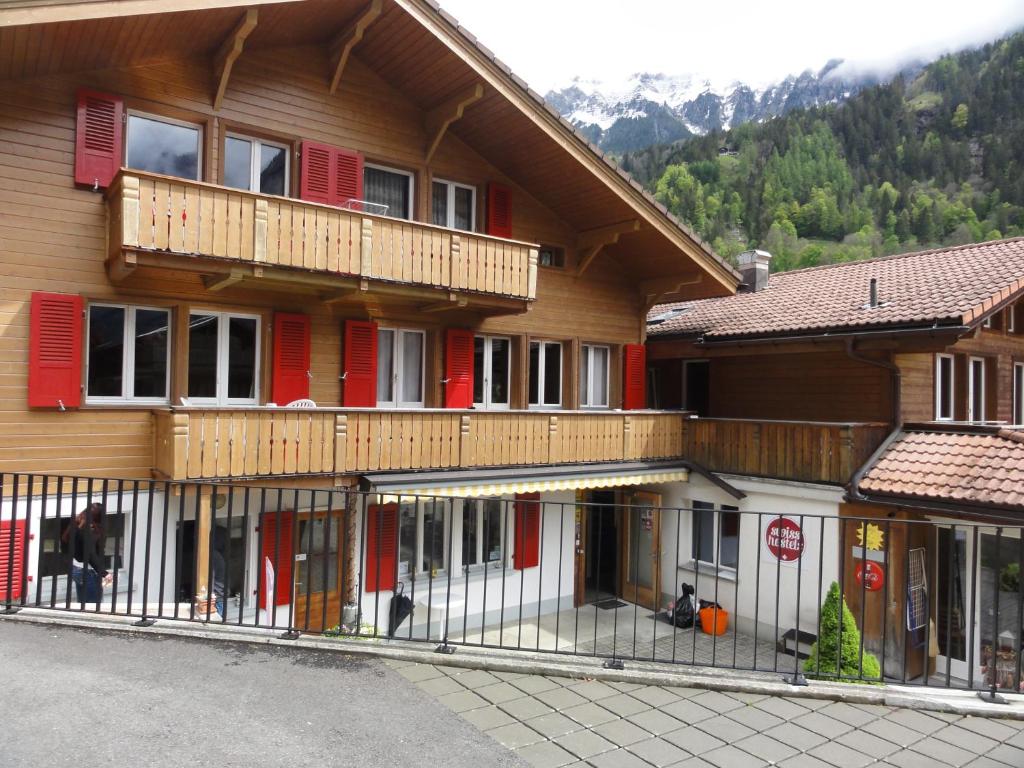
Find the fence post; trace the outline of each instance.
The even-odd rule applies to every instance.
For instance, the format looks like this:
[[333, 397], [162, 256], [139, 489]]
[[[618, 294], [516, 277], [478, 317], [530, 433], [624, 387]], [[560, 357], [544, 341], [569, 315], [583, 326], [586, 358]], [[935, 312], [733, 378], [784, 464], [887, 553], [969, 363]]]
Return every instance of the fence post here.
[[476, 458], [475, 453], [475, 442], [472, 437], [471, 432], [472, 423], [470, 414], [463, 414], [460, 419], [459, 441], [458, 454], [458, 466], [465, 467], [474, 466]]
[[462, 255], [461, 254], [461, 240], [460, 235], [451, 235], [449, 267], [449, 274], [447, 283], [447, 287], [454, 289], [464, 287], [461, 283], [460, 277], [462, 273], [461, 266]]
[[558, 416], [549, 416], [548, 444], [548, 462], [553, 464], [561, 462], [561, 451], [558, 442]]
[[188, 474], [187, 460], [189, 449], [190, 416], [186, 413], [174, 412], [171, 418], [171, 446], [170, 455], [172, 459], [171, 464], [167, 473], [171, 479], [178, 480], [187, 478]]
[[119, 180], [121, 187], [121, 245], [126, 247], [139, 245], [140, 227], [140, 179], [136, 176], [121, 174]]
[[360, 267], [359, 274], [364, 277], [371, 277], [372, 267], [373, 222], [370, 218], [362, 218], [361, 223], [360, 254]]
[[632, 425], [632, 420], [628, 414], [623, 417], [623, 439], [622, 456], [623, 460], [627, 460], [639, 458], [634, 452]]
[[527, 299], [536, 299], [536, 292], [538, 269], [539, 253], [537, 249], [530, 249], [529, 253], [528, 264]]
[[265, 262], [267, 258], [268, 234], [268, 200], [262, 199], [256, 199], [254, 215], [254, 246], [253, 250], [255, 262]]
[[347, 413], [335, 413], [335, 420], [334, 472], [342, 472], [350, 470], [346, 465], [348, 444], [347, 429]]

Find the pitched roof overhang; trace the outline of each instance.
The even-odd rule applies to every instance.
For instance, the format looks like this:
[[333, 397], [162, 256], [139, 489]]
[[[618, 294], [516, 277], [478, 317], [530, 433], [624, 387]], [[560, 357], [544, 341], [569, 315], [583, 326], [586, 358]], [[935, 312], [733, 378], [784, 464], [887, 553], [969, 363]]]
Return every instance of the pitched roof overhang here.
[[[447, 129], [503, 172], [579, 234], [579, 242], [552, 243], [581, 249], [610, 225], [620, 230], [602, 243], [600, 258], [610, 259], [646, 302], [730, 295], [735, 291], [740, 276], [638, 184], [603, 155], [452, 17], [429, 0], [385, 0], [381, 15], [367, 30], [352, 55], [371, 64], [376, 73], [426, 112], [448, 102], [476, 84], [484, 85], [484, 95], [464, 108], [461, 118]], [[366, 8], [367, 0], [63, 0], [12, 0], [0, 12], [0, 50], [13, 51], [10, 57], [0, 57], [0, 80], [137, 65], [181, 57], [213, 55], [236, 28], [242, 8], [256, 7], [260, 21], [245, 41], [246, 51], [285, 46], [314, 45], [324, 48]], [[88, 45], [62, 46], [74, 34], [87, 33]], [[329, 78], [324, 72], [326, 98]]]

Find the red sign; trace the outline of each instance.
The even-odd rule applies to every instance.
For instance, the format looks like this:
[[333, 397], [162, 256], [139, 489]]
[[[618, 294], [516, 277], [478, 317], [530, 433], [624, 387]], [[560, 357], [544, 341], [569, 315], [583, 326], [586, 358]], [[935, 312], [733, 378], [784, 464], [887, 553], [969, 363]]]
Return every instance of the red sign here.
[[863, 586], [869, 591], [878, 591], [882, 589], [885, 583], [885, 575], [883, 567], [877, 563], [872, 561], [859, 561], [855, 568], [855, 579], [858, 586]]
[[803, 533], [799, 525], [789, 518], [779, 518], [771, 521], [766, 530], [765, 537], [768, 548], [775, 557], [784, 562], [796, 561], [801, 557], [805, 544]]

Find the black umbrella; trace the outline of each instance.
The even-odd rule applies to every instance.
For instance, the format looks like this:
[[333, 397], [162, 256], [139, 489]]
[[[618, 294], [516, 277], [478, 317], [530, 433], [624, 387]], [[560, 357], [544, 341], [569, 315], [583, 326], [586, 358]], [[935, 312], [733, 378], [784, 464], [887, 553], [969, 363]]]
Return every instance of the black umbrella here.
[[412, 614], [413, 610], [413, 604], [410, 598], [404, 595], [404, 582], [399, 582], [398, 587], [390, 603], [388, 637], [393, 638], [398, 628], [406, 618]]

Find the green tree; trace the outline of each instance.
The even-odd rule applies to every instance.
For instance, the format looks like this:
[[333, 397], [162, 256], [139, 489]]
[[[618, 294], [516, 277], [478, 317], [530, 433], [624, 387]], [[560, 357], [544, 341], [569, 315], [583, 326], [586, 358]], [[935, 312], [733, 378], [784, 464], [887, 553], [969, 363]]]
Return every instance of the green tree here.
[[956, 107], [951, 120], [951, 125], [957, 130], [962, 132], [966, 129], [969, 115], [969, 110], [967, 104], [961, 103]]
[[702, 184], [690, 174], [685, 164], [669, 165], [657, 183], [655, 194], [657, 199], [668, 208], [670, 212], [682, 219], [700, 233], [704, 234], [707, 223], [704, 204], [704, 193]]
[[841, 596], [838, 583], [833, 582], [821, 609], [820, 632], [818, 639], [813, 645], [809, 656], [803, 668], [808, 677], [826, 680], [881, 681], [881, 670], [878, 660], [873, 654], [861, 651], [861, 636], [852, 613]]

